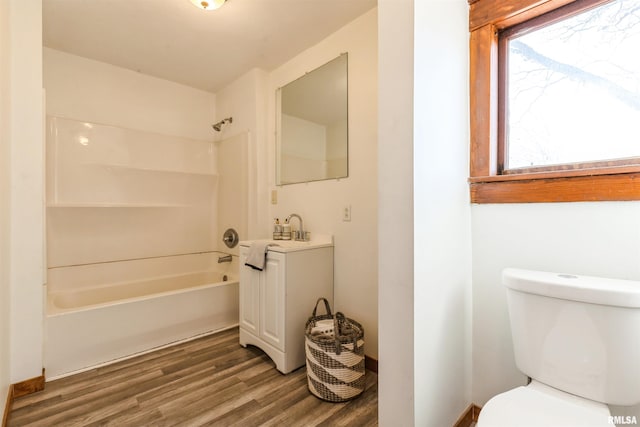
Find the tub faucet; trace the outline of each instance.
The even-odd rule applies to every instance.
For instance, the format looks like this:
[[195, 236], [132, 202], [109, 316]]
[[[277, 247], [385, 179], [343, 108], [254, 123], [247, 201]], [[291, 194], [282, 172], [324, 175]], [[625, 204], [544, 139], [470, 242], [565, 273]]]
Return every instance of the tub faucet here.
[[295, 240], [300, 241], [305, 241], [305, 235], [306, 233], [303, 226], [303, 221], [300, 215], [296, 214], [297, 213], [292, 213], [286, 218], [286, 222], [289, 223], [292, 217], [296, 217], [299, 221], [300, 228], [295, 233]]
[[226, 255], [224, 256], [220, 256], [218, 259], [218, 263], [231, 262], [232, 262], [232, 255]]

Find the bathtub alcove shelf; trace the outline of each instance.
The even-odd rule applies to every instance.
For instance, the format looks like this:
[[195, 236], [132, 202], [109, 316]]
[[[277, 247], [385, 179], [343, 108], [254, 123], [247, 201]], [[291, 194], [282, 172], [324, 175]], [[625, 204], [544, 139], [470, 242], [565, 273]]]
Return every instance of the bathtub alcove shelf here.
[[181, 208], [188, 207], [191, 205], [185, 204], [161, 203], [120, 203], [98, 202], [56, 202], [52, 203], [48, 203], [46, 208]]
[[[55, 211], [60, 208], [72, 209], [76, 208], [94, 217], [100, 208], [138, 209], [145, 208], [194, 208], [189, 217], [205, 217], [196, 211], [211, 204], [216, 195], [218, 184], [217, 146], [211, 141], [198, 140], [59, 117], [48, 116], [47, 122], [47, 207]], [[87, 219], [78, 217], [79, 222]]]
[[216, 179], [219, 175], [215, 172], [207, 171], [194, 171], [175, 169], [170, 169], [147, 167], [135, 166], [126, 164], [90, 162], [91, 163], [83, 163], [87, 166], [93, 166], [101, 168], [116, 170], [120, 170], [124, 172], [131, 171], [131, 172], [152, 173], [161, 173], [182, 175], [194, 177], [199, 177], [212, 179]]

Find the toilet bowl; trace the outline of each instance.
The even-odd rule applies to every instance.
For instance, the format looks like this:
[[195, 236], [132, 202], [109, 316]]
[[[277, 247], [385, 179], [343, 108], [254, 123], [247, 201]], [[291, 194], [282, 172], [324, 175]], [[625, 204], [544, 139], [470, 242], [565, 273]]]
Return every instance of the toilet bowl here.
[[503, 283], [506, 288], [510, 322], [516, 367], [531, 379], [530, 384], [507, 391], [491, 398], [481, 410], [477, 427], [572, 427], [613, 426], [607, 405], [632, 406], [640, 404], [640, 346], [636, 345], [640, 330], [640, 282], [514, 269], [506, 269], [503, 273]]
[[606, 404], [582, 398], [560, 391], [533, 380], [528, 386], [522, 386], [498, 395], [489, 400], [486, 405], [482, 408], [477, 425], [479, 427], [539, 427], [543, 426], [566, 427], [611, 427], [609, 420], [610, 412]]

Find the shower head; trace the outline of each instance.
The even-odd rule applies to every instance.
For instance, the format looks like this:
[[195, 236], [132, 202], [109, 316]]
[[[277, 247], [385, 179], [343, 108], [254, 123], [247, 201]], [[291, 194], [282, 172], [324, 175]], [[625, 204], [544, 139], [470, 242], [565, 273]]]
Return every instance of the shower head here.
[[232, 117], [228, 117], [215, 124], [212, 125], [213, 129], [218, 132], [220, 132], [222, 128], [222, 126], [228, 123], [232, 123], [233, 121]]

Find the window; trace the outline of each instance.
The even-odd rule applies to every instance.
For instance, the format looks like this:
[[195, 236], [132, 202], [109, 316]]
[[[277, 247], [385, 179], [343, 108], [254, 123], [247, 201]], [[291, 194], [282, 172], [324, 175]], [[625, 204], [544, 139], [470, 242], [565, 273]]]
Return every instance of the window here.
[[608, 2], [597, 0], [551, 0], [539, 4], [534, 0], [478, 0], [470, 4], [471, 130], [471, 174], [470, 181], [472, 201], [477, 203], [582, 201], [593, 200], [640, 200], [640, 57], [636, 54], [640, 49], [640, 0], [619, 0]]

